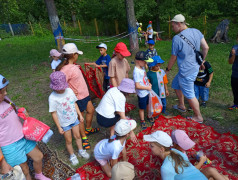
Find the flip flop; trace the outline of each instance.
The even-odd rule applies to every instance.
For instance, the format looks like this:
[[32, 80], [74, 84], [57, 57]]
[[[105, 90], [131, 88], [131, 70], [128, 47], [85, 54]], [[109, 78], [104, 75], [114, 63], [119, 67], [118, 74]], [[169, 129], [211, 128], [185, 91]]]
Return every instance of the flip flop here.
[[188, 110], [185, 109], [181, 109], [180, 107], [177, 106], [179, 105], [173, 105], [173, 109], [175, 109], [182, 113], [184, 113]]
[[191, 121], [196, 122], [202, 124], [204, 122], [202, 121], [198, 121], [191, 118], [193, 117], [186, 117], [186, 119]]

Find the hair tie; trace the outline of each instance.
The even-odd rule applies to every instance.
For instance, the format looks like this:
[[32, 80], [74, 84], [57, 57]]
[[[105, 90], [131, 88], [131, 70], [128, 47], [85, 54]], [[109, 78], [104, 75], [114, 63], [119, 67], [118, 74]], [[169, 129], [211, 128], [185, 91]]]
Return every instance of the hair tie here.
[[110, 137], [110, 139], [115, 140], [116, 140], [116, 135], [114, 135]]

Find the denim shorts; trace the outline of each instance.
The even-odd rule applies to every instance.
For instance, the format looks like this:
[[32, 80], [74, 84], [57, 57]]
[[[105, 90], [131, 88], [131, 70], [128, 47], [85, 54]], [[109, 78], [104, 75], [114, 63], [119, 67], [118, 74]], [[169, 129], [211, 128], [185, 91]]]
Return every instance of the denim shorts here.
[[27, 154], [33, 150], [36, 146], [36, 142], [35, 141], [27, 140], [24, 138], [21, 139], [11, 144], [1, 147], [1, 149], [5, 159], [9, 165], [13, 167], [17, 165], [19, 165], [27, 161]]
[[85, 111], [87, 109], [87, 105], [90, 100], [91, 102], [91, 100], [90, 96], [85, 97], [84, 99], [78, 100], [76, 102], [81, 112]]
[[72, 129], [72, 127], [73, 127], [79, 124], [80, 123], [78, 119], [75, 121], [75, 122], [65, 127], [62, 127], [62, 128], [64, 131], [65, 132]]
[[208, 101], [209, 97], [209, 88], [208, 88], [204, 86], [199, 86], [194, 84], [195, 95], [198, 100], [199, 100], [199, 97], [201, 97], [201, 100], [204, 101]]
[[97, 122], [100, 126], [107, 127], [105, 128], [111, 127], [117, 123], [120, 119], [120, 115], [118, 114], [116, 114], [114, 118], [107, 118], [103, 116], [98, 113], [97, 114], [97, 118], [96, 116], [97, 120]]
[[143, 110], [147, 109], [147, 106], [149, 102], [149, 94], [147, 95], [146, 96], [142, 98], [138, 96], [136, 97], [138, 97], [138, 101], [139, 109], [145, 109]]
[[193, 99], [195, 97], [194, 86], [194, 82], [193, 78], [187, 77], [181, 77], [178, 73], [173, 80], [172, 83], [172, 88], [176, 90], [181, 90], [184, 96], [188, 99]]

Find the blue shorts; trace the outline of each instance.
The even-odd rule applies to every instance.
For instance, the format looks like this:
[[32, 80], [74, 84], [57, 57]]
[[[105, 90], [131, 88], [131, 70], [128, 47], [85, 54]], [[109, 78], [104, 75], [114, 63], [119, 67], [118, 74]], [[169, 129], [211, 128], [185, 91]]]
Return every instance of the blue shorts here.
[[72, 127], [73, 127], [79, 124], [80, 123], [78, 119], [75, 121], [75, 122], [65, 127], [61, 127], [64, 131], [65, 132], [72, 129]]
[[188, 99], [193, 99], [195, 97], [194, 86], [194, 81], [196, 80], [190, 77], [181, 77], [178, 73], [173, 80], [172, 83], [172, 88], [176, 90], [181, 90], [184, 96]]
[[9, 165], [13, 167], [17, 165], [19, 165], [27, 161], [27, 154], [33, 150], [36, 146], [36, 142], [34, 141], [27, 140], [24, 138], [21, 139], [13, 143], [6, 146], [1, 147], [1, 149], [5, 159]]
[[147, 109], [147, 106], [149, 102], [149, 94], [147, 95], [146, 96], [142, 98], [138, 96], [136, 97], [138, 97], [138, 101], [139, 109], [145, 109], [143, 110]]
[[198, 100], [199, 100], [199, 97], [201, 97], [201, 100], [204, 101], [208, 101], [209, 97], [209, 88], [208, 88], [204, 86], [199, 86], [195, 84], [194, 85], [195, 95]]
[[90, 100], [91, 102], [90, 96], [85, 97], [84, 99], [78, 100], [76, 102], [81, 112], [85, 111], [87, 109], [87, 105]]
[[97, 120], [97, 122], [100, 126], [107, 127], [105, 128], [111, 127], [117, 123], [120, 119], [120, 115], [118, 114], [116, 114], [114, 118], [107, 118], [103, 116], [98, 113], [97, 114], [97, 118], [96, 116]]

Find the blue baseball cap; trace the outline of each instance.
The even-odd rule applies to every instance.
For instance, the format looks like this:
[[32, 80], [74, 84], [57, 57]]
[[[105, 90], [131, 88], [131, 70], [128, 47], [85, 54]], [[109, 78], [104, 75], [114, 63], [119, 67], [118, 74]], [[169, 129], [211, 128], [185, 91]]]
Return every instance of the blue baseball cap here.
[[153, 26], [151, 25], [150, 23], [147, 27], [148, 28]]
[[154, 61], [148, 65], [150, 66], [148, 67], [152, 67], [158, 64], [158, 63], [162, 63], [161, 64], [165, 62], [166, 61], [162, 60], [160, 56], [155, 56], [151, 58], [154, 60]]
[[154, 40], [150, 40], [149, 39], [148, 44], [154, 45], [155, 44]]
[[9, 83], [8, 79], [7, 81], [6, 78], [4, 78], [0, 73], [0, 89], [2, 89], [8, 85]]

